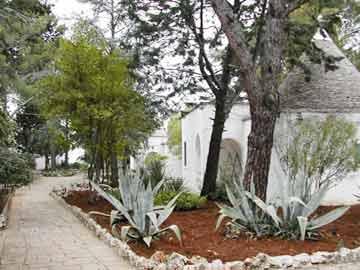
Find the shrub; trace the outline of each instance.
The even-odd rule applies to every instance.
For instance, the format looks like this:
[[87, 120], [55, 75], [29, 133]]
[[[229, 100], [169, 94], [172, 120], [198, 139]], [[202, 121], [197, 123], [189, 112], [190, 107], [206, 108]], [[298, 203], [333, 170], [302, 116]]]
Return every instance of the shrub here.
[[31, 182], [33, 179], [31, 164], [31, 162], [28, 157], [11, 150], [4, 148], [0, 148], [0, 184], [11, 185], [25, 185]]
[[152, 187], [154, 187], [165, 178], [165, 161], [167, 157], [154, 152], [148, 154], [144, 161], [145, 165], [145, 169], [143, 177], [143, 180], [146, 186], [149, 183], [151, 183]]
[[184, 182], [182, 178], [180, 178], [166, 177], [164, 184], [161, 190], [164, 191], [168, 191], [177, 192], [177, 193], [183, 190], [184, 189], [183, 182]]
[[[176, 205], [175, 209], [178, 210], [183, 211], [196, 209], [201, 207], [205, 205], [207, 201], [206, 197], [203, 197], [193, 193], [187, 192], [183, 192], [178, 198], [176, 201]], [[162, 191], [157, 194], [155, 198], [155, 205], [165, 205], [171, 201], [178, 193], [173, 191]]]
[[358, 169], [360, 162], [358, 148], [356, 141], [356, 125], [334, 116], [330, 116], [323, 120], [316, 120], [306, 119], [296, 124], [294, 128], [287, 133], [285, 137], [277, 136], [276, 149], [280, 155], [281, 164], [285, 174], [289, 176], [289, 181], [294, 181], [299, 177], [304, 179], [306, 187], [304, 190], [306, 194], [298, 194], [303, 201], [308, 202], [311, 195], [316, 192], [323, 186], [332, 187], [344, 178], [349, 172]]

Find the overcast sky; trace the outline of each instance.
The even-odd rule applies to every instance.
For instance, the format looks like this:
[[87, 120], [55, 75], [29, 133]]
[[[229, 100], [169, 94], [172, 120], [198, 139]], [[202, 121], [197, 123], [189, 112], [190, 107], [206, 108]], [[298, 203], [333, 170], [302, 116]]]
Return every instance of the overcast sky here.
[[81, 3], [76, 0], [49, 0], [50, 3], [54, 4], [53, 10], [54, 14], [58, 17], [60, 24], [64, 24], [69, 28], [72, 26], [76, 19], [76, 18], [80, 16], [85, 17], [90, 17], [92, 14], [90, 5]]

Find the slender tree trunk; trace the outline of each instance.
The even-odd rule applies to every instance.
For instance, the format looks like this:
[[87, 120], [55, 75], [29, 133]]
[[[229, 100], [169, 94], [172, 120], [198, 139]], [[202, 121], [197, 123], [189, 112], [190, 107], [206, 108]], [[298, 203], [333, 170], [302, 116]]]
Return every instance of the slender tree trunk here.
[[51, 157], [51, 169], [54, 170], [56, 169], [56, 154], [55, 147], [52, 143], [50, 146], [51, 155], [50, 159]]
[[111, 159], [110, 163], [111, 171], [110, 181], [112, 186], [116, 187], [118, 184], [119, 173], [118, 170], [119, 170], [118, 165], [118, 161], [116, 151], [115, 152], [112, 148], [110, 159]]
[[99, 153], [96, 154], [95, 163], [95, 181], [99, 183], [100, 183], [101, 175], [102, 160]]
[[45, 170], [49, 170], [49, 156], [47, 152], [45, 155]]
[[255, 184], [256, 194], [261, 198], [265, 200], [268, 181], [269, 168], [270, 168], [271, 155], [273, 144], [273, 137], [277, 114], [263, 106], [260, 111], [257, 106], [256, 111], [251, 113], [251, 130], [248, 139], [248, 145], [246, 165], [245, 167], [244, 182], [245, 187], [249, 190], [251, 182]]
[[[69, 143], [70, 138], [69, 137], [69, 123], [67, 119], [65, 122], [65, 135], [66, 143]], [[65, 158], [64, 163], [65, 167], [68, 167], [69, 165], [69, 148], [71, 147], [66, 146], [65, 154]]]
[[65, 167], [69, 167], [69, 151], [67, 150], [66, 149], [65, 154], [64, 165]]
[[216, 191], [216, 183], [218, 171], [219, 163], [219, 159], [221, 147], [222, 137], [223, 132], [226, 119], [225, 104], [225, 97], [223, 95], [216, 97], [215, 114], [209, 148], [209, 149], [204, 177], [204, 182], [201, 192], [201, 196], [210, 195]]

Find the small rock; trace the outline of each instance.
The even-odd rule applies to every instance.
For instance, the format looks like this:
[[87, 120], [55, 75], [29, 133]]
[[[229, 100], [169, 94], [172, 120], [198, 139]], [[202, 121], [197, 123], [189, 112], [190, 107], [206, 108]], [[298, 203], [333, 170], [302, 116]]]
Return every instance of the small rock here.
[[209, 263], [200, 263], [197, 267], [198, 270], [206, 270], [208, 267], [207, 268], [208, 264]]
[[166, 264], [162, 263], [158, 265], [153, 269], [156, 270], [167, 270], [167, 268]]
[[152, 260], [159, 263], [163, 263], [165, 262], [167, 258], [166, 254], [162, 251], [157, 251], [151, 256], [150, 260]]
[[211, 265], [211, 269], [214, 270], [222, 270], [224, 266], [222, 261], [218, 259], [213, 261], [212, 261]]
[[293, 257], [288, 255], [283, 255], [285, 256], [281, 256], [269, 257], [269, 262], [270, 266], [281, 268], [286, 267], [284, 268], [292, 266], [294, 261]]
[[244, 263], [241, 261], [233, 261], [235, 262], [230, 262], [225, 265], [229, 266], [229, 269], [232, 270], [243, 270], [244, 268]]
[[350, 249], [343, 247], [339, 249], [339, 253], [341, 257], [348, 257], [346, 256], [350, 255], [351, 251]]
[[193, 265], [185, 265], [183, 268], [183, 270], [196, 270], [196, 267]]
[[294, 261], [294, 265], [299, 266], [307, 265], [311, 263], [311, 259], [310, 255], [306, 253], [301, 253], [303, 254], [299, 254], [293, 257]]
[[199, 256], [193, 256], [192, 258], [191, 256], [190, 262], [195, 265], [197, 264], [204, 263], [204, 264], [208, 263], [207, 259], [203, 257]]
[[311, 263], [315, 264], [319, 264], [324, 263], [333, 262], [335, 253], [325, 252], [315, 252], [310, 256], [311, 260]]
[[246, 258], [244, 261], [244, 266], [247, 268], [251, 267], [253, 263], [253, 259], [251, 258]]
[[259, 253], [254, 259], [253, 257], [252, 263], [252, 267], [258, 268], [263, 267], [261, 268], [269, 267], [270, 265], [268, 261], [268, 258], [269, 256], [263, 253]]
[[167, 268], [173, 270], [179, 270], [183, 268], [185, 264], [186, 264], [189, 262], [188, 258], [178, 253], [174, 252], [168, 257], [167, 264]]

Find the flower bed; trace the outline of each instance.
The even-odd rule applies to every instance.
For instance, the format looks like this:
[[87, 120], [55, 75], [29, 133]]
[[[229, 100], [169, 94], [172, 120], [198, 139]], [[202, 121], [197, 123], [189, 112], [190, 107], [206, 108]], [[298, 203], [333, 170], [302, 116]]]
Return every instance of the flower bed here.
[[[110, 212], [112, 208], [106, 201], [99, 199], [95, 205], [88, 204], [89, 190], [78, 190], [70, 193], [64, 190], [56, 193], [64, 197], [68, 203], [61, 199], [62, 203], [77, 214], [88, 227], [92, 228], [98, 236], [102, 237], [111, 245], [116, 244], [120, 254], [128, 258], [134, 265], [149, 269], [161, 269], [167, 265], [174, 269], [246, 269], [242, 267], [251, 265], [260, 269], [265, 266], [281, 267], [296, 266], [324, 263], [332, 263], [356, 261], [360, 260], [360, 248], [351, 250], [346, 248], [341, 248], [337, 251], [333, 252], [340, 245], [345, 245], [352, 248], [359, 245], [357, 240], [360, 236], [357, 220], [360, 212], [360, 206], [355, 206], [342, 218], [336, 222], [322, 229], [323, 241], [291, 241], [267, 238], [255, 240], [243, 235], [236, 239], [227, 239], [224, 235], [224, 229], [216, 233], [214, 228], [217, 212], [216, 206], [210, 203], [203, 209], [186, 212], [174, 212], [167, 223], [175, 223], [182, 229], [184, 246], [180, 246], [174, 237], [167, 235], [162, 236], [160, 240], [153, 242], [150, 250], [143, 245], [137, 242], [126, 244], [112, 237], [108, 230], [110, 221], [106, 218], [90, 218], [85, 212], [93, 211]], [[271, 254], [274, 258], [263, 253]], [[73, 204], [72, 208], [69, 204]]]

